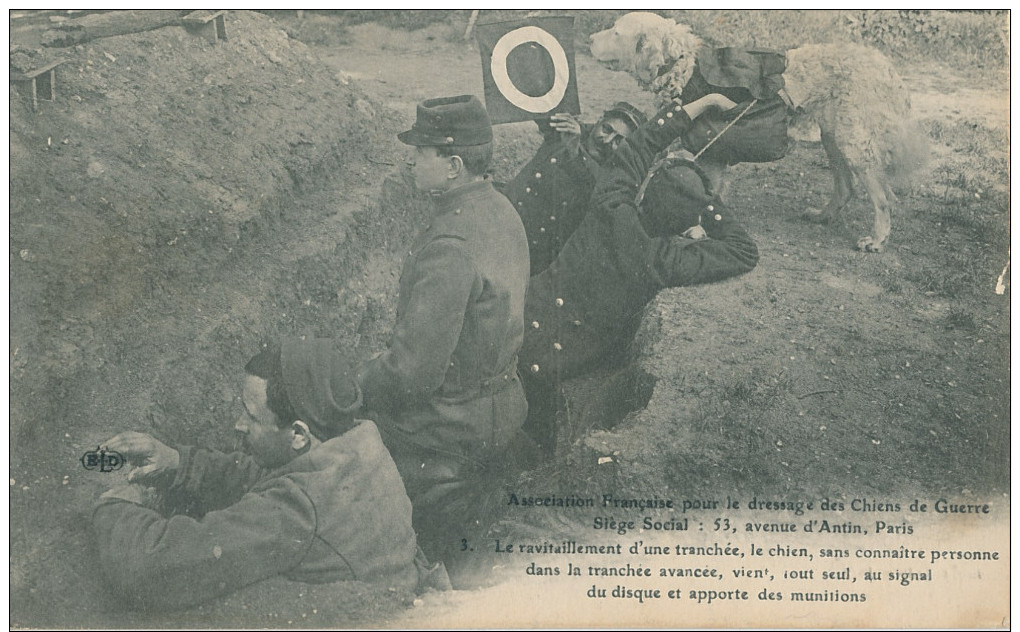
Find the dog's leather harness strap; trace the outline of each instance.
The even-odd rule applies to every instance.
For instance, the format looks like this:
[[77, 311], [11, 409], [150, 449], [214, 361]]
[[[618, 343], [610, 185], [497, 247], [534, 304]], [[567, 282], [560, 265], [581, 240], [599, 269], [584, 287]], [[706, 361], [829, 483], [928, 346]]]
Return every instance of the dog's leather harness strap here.
[[657, 79], [668, 73], [673, 68], [676, 63], [676, 59], [671, 61], [672, 62], [661, 65], [657, 70], [656, 74], [655, 79]]
[[705, 191], [710, 197], [714, 195], [711, 180], [698, 163], [694, 162], [693, 157], [688, 150], [682, 148], [677, 151], [672, 151], [668, 147], [660, 153], [648, 172], [640, 187], [635, 200], [635, 206], [640, 208], [646, 190], [655, 173], [666, 166], [685, 166], [693, 170], [702, 181]]
[[777, 94], [791, 111], [796, 110], [796, 104], [794, 104], [791, 97], [787, 91], [785, 87], [778, 90]]

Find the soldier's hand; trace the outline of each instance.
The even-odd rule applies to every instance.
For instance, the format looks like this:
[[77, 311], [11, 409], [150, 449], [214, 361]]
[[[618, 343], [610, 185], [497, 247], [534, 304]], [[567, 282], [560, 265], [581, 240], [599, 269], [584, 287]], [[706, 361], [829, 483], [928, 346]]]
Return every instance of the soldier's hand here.
[[567, 113], [557, 113], [550, 117], [550, 126], [560, 134], [561, 139], [568, 149], [572, 156], [579, 154], [582, 129], [580, 122], [574, 115]]
[[689, 228], [681, 234], [682, 236], [689, 239], [699, 240], [708, 238], [707, 234], [702, 225], [698, 224]]
[[146, 506], [151, 495], [149, 489], [137, 484], [126, 484], [112, 488], [101, 494], [100, 499], [118, 499]]
[[128, 476], [128, 481], [137, 482], [152, 482], [163, 476], [176, 472], [180, 462], [180, 456], [177, 450], [169, 447], [147, 434], [132, 431], [128, 431], [117, 435], [106, 442], [103, 447], [121, 454], [129, 464], [135, 466]]

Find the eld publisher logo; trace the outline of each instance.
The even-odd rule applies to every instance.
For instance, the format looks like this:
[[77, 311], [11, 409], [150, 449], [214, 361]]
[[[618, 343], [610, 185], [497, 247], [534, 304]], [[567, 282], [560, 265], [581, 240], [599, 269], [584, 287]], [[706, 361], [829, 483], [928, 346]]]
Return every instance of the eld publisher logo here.
[[87, 452], [82, 456], [80, 460], [84, 468], [88, 470], [97, 470], [104, 473], [112, 472], [121, 469], [124, 464], [124, 459], [121, 454], [115, 451], [109, 451], [97, 446], [96, 450]]

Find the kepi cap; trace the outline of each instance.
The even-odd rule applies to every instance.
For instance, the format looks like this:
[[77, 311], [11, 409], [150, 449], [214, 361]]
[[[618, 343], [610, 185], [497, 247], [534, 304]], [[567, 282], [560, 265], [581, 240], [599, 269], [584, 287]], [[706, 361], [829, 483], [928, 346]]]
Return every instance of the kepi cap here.
[[619, 116], [630, 122], [635, 129], [647, 122], [647, 118], [643, 112], [634, 106], [626, 102], [618, 102], [604, 112], [603, 117], [611, 115]]
[[473, 146], [486, 144], [492, 141], [492, 127], [487, 111], [478, 98], [472, 95], [428, 99], [417, 106], [417, 118], [411, 129], [398, 134], [398, 139], [403, 143], [414, 146]]

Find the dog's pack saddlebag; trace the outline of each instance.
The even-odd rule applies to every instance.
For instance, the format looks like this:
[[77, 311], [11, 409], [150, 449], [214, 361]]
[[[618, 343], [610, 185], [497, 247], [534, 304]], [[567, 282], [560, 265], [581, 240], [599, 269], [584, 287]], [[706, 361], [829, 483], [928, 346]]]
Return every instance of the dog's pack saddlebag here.
[[[786, 57], [782, 52], [737, 48], [705, 48], [698, 52], [696, 69], [681, 94], [683, 101], [690, 102], [712, 92], [721, 93], [740, 105], [726, 113], [709, 113], [697, 118], [684, 136], [684, 147], [696, 155], [717, 136], [721, 135], [702, 155], [707, 160], [732, 164], [743, 162], [771, 162], [783, 158], [789, 149], [788, 129], [791, 113], [785, 102], [777, 93], [784, 87], [782, 74], [786, 66]], [[723, 133], [726, 126], [746, 110], [739, 120]], [[748, 106], [753, 99], [759, 99], [748, 111]]]

